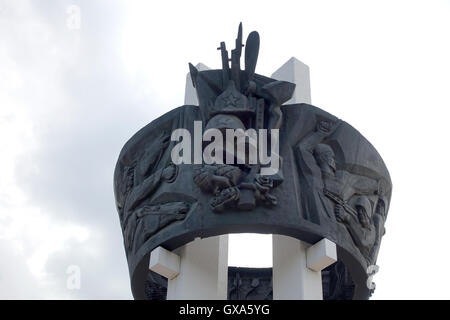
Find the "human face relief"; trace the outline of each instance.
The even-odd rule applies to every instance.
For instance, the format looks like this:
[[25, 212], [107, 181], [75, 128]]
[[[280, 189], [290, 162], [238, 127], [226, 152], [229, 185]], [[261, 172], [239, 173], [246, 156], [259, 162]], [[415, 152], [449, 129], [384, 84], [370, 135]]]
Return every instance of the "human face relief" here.
[[366, 211], [364, 207], [360, 206], [358, 206], [358, 218], [361, 224], [364, 228], [368, 228], [370, 223], [370, 221]]
[[329, 151], [324, 154], [324, 158], [326, 159], [326, 162], [330, 168], [332, 168], [333, 171], [336, 171], [336, 164], [333, 152]]

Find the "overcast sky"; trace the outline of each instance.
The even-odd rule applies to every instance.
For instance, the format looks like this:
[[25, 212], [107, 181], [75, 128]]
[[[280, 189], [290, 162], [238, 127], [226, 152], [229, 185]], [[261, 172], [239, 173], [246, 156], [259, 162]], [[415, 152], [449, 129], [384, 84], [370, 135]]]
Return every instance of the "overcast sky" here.
[[[449, 150], [450, 66], [450, 0], [396, 1], [139, 1], [54, 1], [0, 0], [0, 298], [31, 298], [132, 299], [118, 216], [114, 206], [112, 184], [113, 170], [121, 147], [139, 129], [160, 115], [183, 104], [188, 62], [203, 63], [212, 68], [221, 68], [220, 54], [216, 49], [221, 40], [233, 48], [238, 24], [243, 21], [245, 39], [249, 32], [257, 29], [262, 39], [256, 72], [269, 76], [293, 55], [309, 66], [311, 74], [312, 103], [352, 124], [377, 148], [390, 171], [394, 187], [391, 206], [378, 262], [381, 271], [373, 278], [377, 285], [373, 299], [449, 298], [447, 268], [450, 263], [449, 251], [450, 211], [447, 201], [450, 196]], [[243, 254], [232, 241], [230, 264], [262, 266], [270, 264], [270, 237], [261, 241], [247, 243], [255, 255]], [[69, 290], [66, 284], [68, 266], [78, 266], [82, 272], [80, 290]], [[80, 20], [73, 18], [79, 8]]]

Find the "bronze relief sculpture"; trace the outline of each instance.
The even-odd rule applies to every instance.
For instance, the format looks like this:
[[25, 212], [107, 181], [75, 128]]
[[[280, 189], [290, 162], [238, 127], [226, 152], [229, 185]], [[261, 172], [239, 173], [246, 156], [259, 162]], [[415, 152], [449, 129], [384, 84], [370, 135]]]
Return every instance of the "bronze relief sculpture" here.
[[[236, 42], [230, 58], [224, 42], [220, 46], [223, 69], [200, 71], [190, 64], [191, 77], [198, 96], [199, 106], [185, 105], [177, 108], [155, 120], [137, 132], [124, 146], [119, 156], [114, 175], [114, 189], [129, 267], [133, 294], [136, 299], [151, 299], [164, 298], [165, 280], [148, 270], [149, 253], [159, 245], [171, 251], [199, 237], [246, 232], [282, 234], [311, 243], [327, 238], [337, 244], [339, 264], [324, 271], [324, 297], [336, 299], [367, 299], [372, 292], [366, 285], [368, 267], [375, 264], [382, 238], [391, 196], [392, 186], [388, 170], [375, 148], [355, 129], [344, 121], [310, 104], [283, 104], [293, 96], [295, 84], [267, 77], [254, 73], [259, 52], [259, 36], [257, 32], [251, 32], [245, 45], [245, 68], [241, 71], [242, 29], [240, 25]], [[269, 141], [279, 133], [279, 149], [269, 145], [267, 152], [275, 154], [279, 160], [279, 168], [272, 174], [264, 174], [269, 164], [249, 161], [248, 151], [242, 159], [235, 153], [225, 152], [218, 163], [185, 163], [175, 164], [171, 155], [177, 142], [170, 137], [176, 129], [184, 129], [194, 135], [196, 123], [201, 123], [201, 130], [217, 129], [225, 136], [228, 128], [240, 132], [263, 131]], [[250, 269], [234, 273], [246, 275], [245, 290], [237, 287], [239, 279], [231, 281], [233, 296], [271, 298], [271, 290], [267, 281], [270, 276], [267, 270], [259, 278]], [[247, 151], [259, 142], [246, 135], [242, 141]], [[204, 152], [208, 147], [203, 140], [200, 144], [192, 146], [192, 153], [199, 149]], [[230, 165], [227, 157], [234, 160]]]

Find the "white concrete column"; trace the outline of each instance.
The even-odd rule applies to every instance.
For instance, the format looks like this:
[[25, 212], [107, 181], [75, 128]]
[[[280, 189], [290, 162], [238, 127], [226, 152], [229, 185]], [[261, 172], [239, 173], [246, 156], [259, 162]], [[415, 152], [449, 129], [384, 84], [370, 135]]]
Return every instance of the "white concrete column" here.
[[[152, 253], [150, 260], [150, 265], [153, 271], [161, 270], [164, 274], [160, 273], [168, 278], [168, 283], [167, 300], [189, 299], [196, 300], [206, 300], [210, 299], [223, 300], [227, 300], [228, 266], [228, 235], [222, 235], [213, 237], [201, 239], [199, 238], [175, 250], [170, 254], [164, 253], [162, 256], [160, 252]], [[186, 79], [185, 104], [190, 105], [198, 105], [197, 95], [189, 73]], [[200, 63], [196, 67], [199, 71], [208, 70], [208, 67]], [[167, 277], [173, 275], [176, 274], [173, 278]], [[152, 264], [152, 258], [154, 254], [155, 256]], [[178, 258], [171, 256], [176, 255]], [[179, 261], [178, 266], [176, 261]]]
[[[294, 238], [278, 235], [273, 235], [272, 241], [273, 245], [273, 295], [274, 299], [322, 299], [322, 281], [320, 269], [333, 259], [320, 265], [311, 265], [312, 269], [308, 268], [307, 261], [307, 249], [310, 245]], [[294, 57], [292, 57], [276, 71], [272, 74], [272, 78], [291, 82], [297, 84], [292, 98], [284, 104], [306, 103], [311, 104], [311, 95], [309, 67]], [[327, 247], [323, 247], [321, 254], [326, 254]], [[317, 251], [311, 251], [310, 255], [318, 254]], [[310, 261], [314, 260], [314, 256], [310, 256]]]
[[306, 255], [306, 249], [309, 244], [290, 237], [279, 235], [273, 235], [273, 300], [308, 300], [315, 299], [320, 300], [323, 298], [322, 293], [322, 284], [320, 272], [314, 271], [307, 268]]
[[209, 237], [211, 238], [198, 239], [179, 248], [172, 252], [180, 257], [179, 274], [174, 278], [168, 281], [167, 300], [173, 300], [188, 299], [195, 300], [227, 300], [228, 266], [228, 237], [224, 236]]
[[[191, 77], [189, 72], [186, 77], [185, 97], [184, 104], [187, 105], [198, 105], [198, 100], [195, 88], [194, 88]], [[196, 67], [198, 71], [203, 71], [211, 69], [205, 65], [201, 63], [199, 63], [194, 67]]]
[[291, 58], [277, 70], [273, 73], [271, 77], [277, 80], [281, 80], [291, 82], [296, 84], [296, 88], [294, 92], [293, 97], [288, 101], [284, 104], [306, 103], [311, 104], [311, 99], [310, 78], [309, 67], [294, 57]]
[[290, 237], [279, 235], [273, 235], [273, 300], [323, 300], [321, 270], [337, 261], [336, 248], [335, 244], [327, 239], [323, 239], [313, 246], [305, 242]]

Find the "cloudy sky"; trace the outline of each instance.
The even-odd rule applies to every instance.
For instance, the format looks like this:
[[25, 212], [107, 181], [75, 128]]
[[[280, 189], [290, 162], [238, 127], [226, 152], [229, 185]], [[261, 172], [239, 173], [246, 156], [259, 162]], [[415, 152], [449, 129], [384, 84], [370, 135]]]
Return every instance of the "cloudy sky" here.
[[[63, 299], [131, 299], [131, 294], [121, 232], [113, 198], [112, 175], [121, 147], [136, 131], [158, 116], [183, 104], [188, 62], [205, 64], [214, 69], [221, 66], [217, 45], [223, 40], [232, 48], [239, 21], [244, 22], [244, 37], [254, 29], [261, 35], [261, 49], [256, 72], [268, 76], [292, 56], [309, 65], [311, 73], [312, 103], [352, 124], [378, 149], [390, 170], [394, 188], [387, 228], [378, 260], [381, 269], [374, 279], [377, 284], [374, 299], [449, 298], [446, 268], [450, 262], [449, 251], [450, 209], [445, 201], [450, 196], [448, 163], [450, 90], [450, 0], [396, 1], [154, 1], [54, 1], [0, 0], [0, 298]], [[232, 240], [230, 263], [244, 265], [270, 265], [270, 252], [263, 247], [271, 240], [265, 236], [262, 241], [244, 243], [257, 255], [246, 260]], [[72, 265], [81, 271], [80, 289], [68, 289], [67, 281]]]

